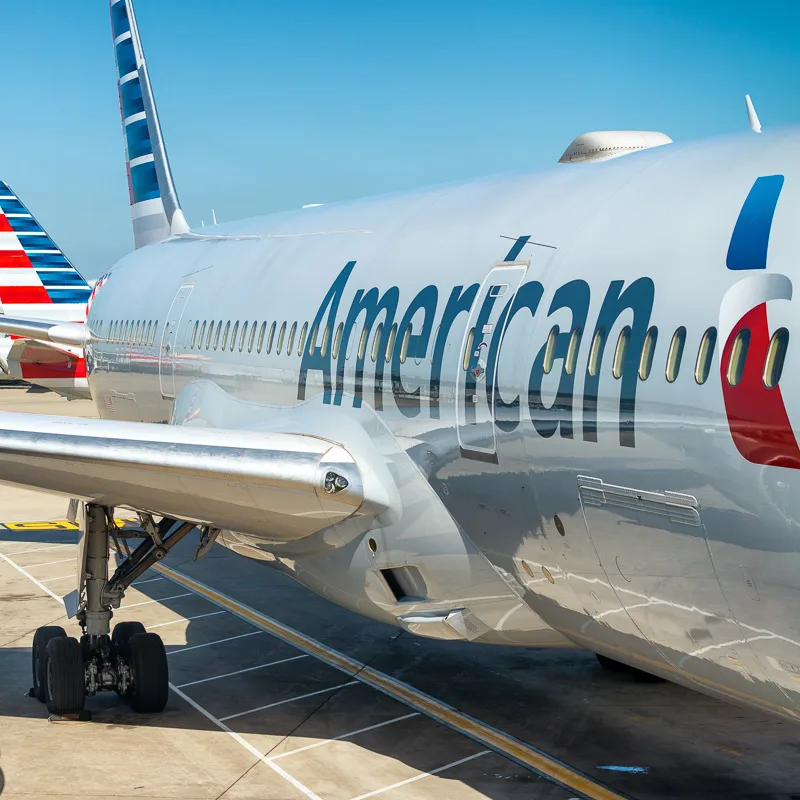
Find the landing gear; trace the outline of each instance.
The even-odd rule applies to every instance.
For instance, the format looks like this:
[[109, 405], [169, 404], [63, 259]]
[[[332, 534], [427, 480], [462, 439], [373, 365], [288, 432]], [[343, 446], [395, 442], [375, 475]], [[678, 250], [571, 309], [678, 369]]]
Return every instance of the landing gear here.
[[598, 662], [603, 669], [610, 672], [627, 675], [638, 682], [647, 683], [653, 683], [665, 681], [660, 677], [631, 666], [625, 663], [617, 661], [601, 654], [597, 653], [596, 656]]
[[[163, 642], [157, 634], [147, 632], [142, 624], [134, 621], [118, 623], [111, 632], [110, 622], [114, 609], [119, 607], [126, 588], [155, 562], [163, 558], [195, 525], [164, 518], [157, 525], [149, 515], [140, 515], [145, 535], [144, 541], [131, 551], [113, 520], [113, 509], [87, 503], [83, 508], [81, 554], [78, 589], [64, 599], [69, 615], [77, 618], [83, 630], [80, 640], [67, 636], [63, 628], [56, 626], [39, 627], [34, 636], [32, 655], [33, 684], [30, 694], [46, 704], [51, 714], [63, 716], [81, 715], [86, 697], [100, 691], [115, 691], [127, 700], [135, 711], [142, 713], [159, 713], [166, 707], [169, 688], [168, 665]], [[118, 552], [126, 555], [112, 576], [108, 578], [109, 545], [113, 539]]]

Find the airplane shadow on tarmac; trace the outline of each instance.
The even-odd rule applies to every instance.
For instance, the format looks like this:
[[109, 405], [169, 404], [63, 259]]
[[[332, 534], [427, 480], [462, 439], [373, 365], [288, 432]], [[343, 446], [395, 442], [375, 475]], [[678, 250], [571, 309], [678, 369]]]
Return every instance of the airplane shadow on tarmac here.
[[[217, 547], [202, 562], [191, 562], [196, 542], [187, 537], [168, 558], [171, 566], [347, 654], [528, 743], [639, 800], [673, 797], [709, 800], [737, 797], [797, 799], [800, 727], [716, 701], [669, 683], [645, 684], [600, 669], [591, 653], [574, 650], [506, 648], [419, 639], [336, 606], [279, 574]], [[323, 691], [352, 679], [310, 657], [182, 689], [218, 718], [243, 713], [226, 723], [243, 736], [299, 737], [288, 749], [337, 736], [412, 712], [405, 706], [363, 685]], [[426, 772], [481, 750], [482, 746], [421, 717], [387, 726], [349, 740], [365, 751]], [[179, 685], [298, 655], [299, 651], [264, 633], [170, 656], [171, 681]], [[558, 799], [571, 796], [516, 764], [489, 755], [436, 777], [458, 781], [492, 800], [534, 796]], [[215, 730], [215, 726], [172, 693], [164, 714], [136, 715], [115, 693], [103, 693], [86, 700], [95, 723], [163, 728]], [[0, 649], [0, 715], [45, 720], [46, 710], [39, 702], [21, 696], [30, 685], [30, 650], [19, 647]], [[169, 627], [158, 629], [172, 651], [253, 632], [251, 625], [227, 613], [190, 621], [178, 638]], [[141, 606], [145, 623], [219, 611], [207, 601], [194, 595]], [[137, 586], [145, 597], [157, 601], [186, 591], [166, 579]], [[280, 764], [302, 780], [302, 756], [291, 756]], [[62, 543], [65, 535], [53, 531], [34, 535], [36, 543]], [[608, 772], [605, 765], [642, 765], [647, 773]], [[251, 713], [241, 712], [319, 691], [323, 693]], [[135, 608], [119, 618], [136, 619]]]

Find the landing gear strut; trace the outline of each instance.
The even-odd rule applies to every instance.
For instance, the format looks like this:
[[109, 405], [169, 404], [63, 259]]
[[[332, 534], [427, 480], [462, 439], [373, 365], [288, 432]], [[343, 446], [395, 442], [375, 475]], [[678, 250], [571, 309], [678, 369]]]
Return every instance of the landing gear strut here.
[[[110, 622], [114, 609], [118, 608], [128, 586], [157, 561], [161, 560], [187, 534], [194, 528], [194, 524], [164, 518], [156, 524], [150, 515], [139, 514], [146, 538], [131, 552], [125, 533], [115, 526], [112, 508], [86, 503], [82, 509], [78, 588], [64, 599], [69, 616], [77, 618], [83, 631], [80, 640], [67, 636], [63, 628], [56, 626], [41, 627], [35, 632], [32, 650], [33, 683], [30, 695], [46, 703], [50, 714], [64, 716], [81, 715], [86, 697], [100, 691], [115, 691], [127, 700], [136, 712], [155, 713], [164, 710], [168, 697], [168, 670], [166, 654], [161, 638], [156, 633], [148, 633], [140, 622], [120, 622], [111, 630]], [[108, 579], [109, 548], [113, 539], [116, 550], [126, 556]]]

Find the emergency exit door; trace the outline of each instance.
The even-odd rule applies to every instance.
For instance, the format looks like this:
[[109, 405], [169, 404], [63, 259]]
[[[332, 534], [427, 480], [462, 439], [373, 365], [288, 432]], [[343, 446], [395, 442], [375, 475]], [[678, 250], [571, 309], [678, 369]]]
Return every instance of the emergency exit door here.
[[494, 422], [494, 394], [492, 390], [499, 378], [497, 370], [503, 337], [508, 321], [508, 312], [503, 313], [505, 309], [510, 309], [515, 295], [527, 272], [528, 262], [501, 263], [492, 268], [484, 280], [472, 306], [461, 350], [461, 361], [457, 366], [456, 393], [456, 421], [459, 445], [464, 456], [490, 461], [496, 459], [496, 438]]
[[175, 395], [175, 372], [177, 353], [178, 332], [185, 309], [195, 284], [191, 283], [181, 286], [175, 296], [170, 307], [162, 336], [159, 361], [159, 378], [162, 397], [172, 399]]

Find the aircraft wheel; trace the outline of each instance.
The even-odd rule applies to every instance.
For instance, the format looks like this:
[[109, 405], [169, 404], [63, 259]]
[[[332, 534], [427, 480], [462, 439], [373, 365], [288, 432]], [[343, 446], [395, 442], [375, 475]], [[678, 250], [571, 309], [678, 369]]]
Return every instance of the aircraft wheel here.
[[132, 687], [127, 696], [133, 710], [142, 713], [157, 713], [163, 711], [167, 703], [169, 690], [169, 678], [166, 652], [161, 637], [154, 633], [139, 632], [131, 636], [128, 645], [133, 680]]
[[31, 694], [44, 704], [46, 698], [46, 678], [47, 644], [53, 638], [66, 636], [65, 630], [59, 626], [44, 626], [37, 629], [34, 635], [32, 647], [32, 687]]
[[112, 649], [120, 656], [129, 661], [129, 644], [131, 637], [137, 634], [146, 632], [145, 626], [141, 622], [135, 621], [125, 621], [116, 624], [113, 630], [111, 639]]
[[665, 679], [631, 666], [625, 663], [617, 661], [601, 654], [597, 653], [596, 657], [601, 667], [605, 670], [613, 673], [630, 675], [636, 681], [645, 683], [652, 682], [660, 682]]
[[50, 639], [47, 645], [46, 680], [46, 700], [49, 713], [61, 715], [78, 713], [83, 710], [85, 699], [85, 674], [81, 643], [76, 638], [63, 636]]

